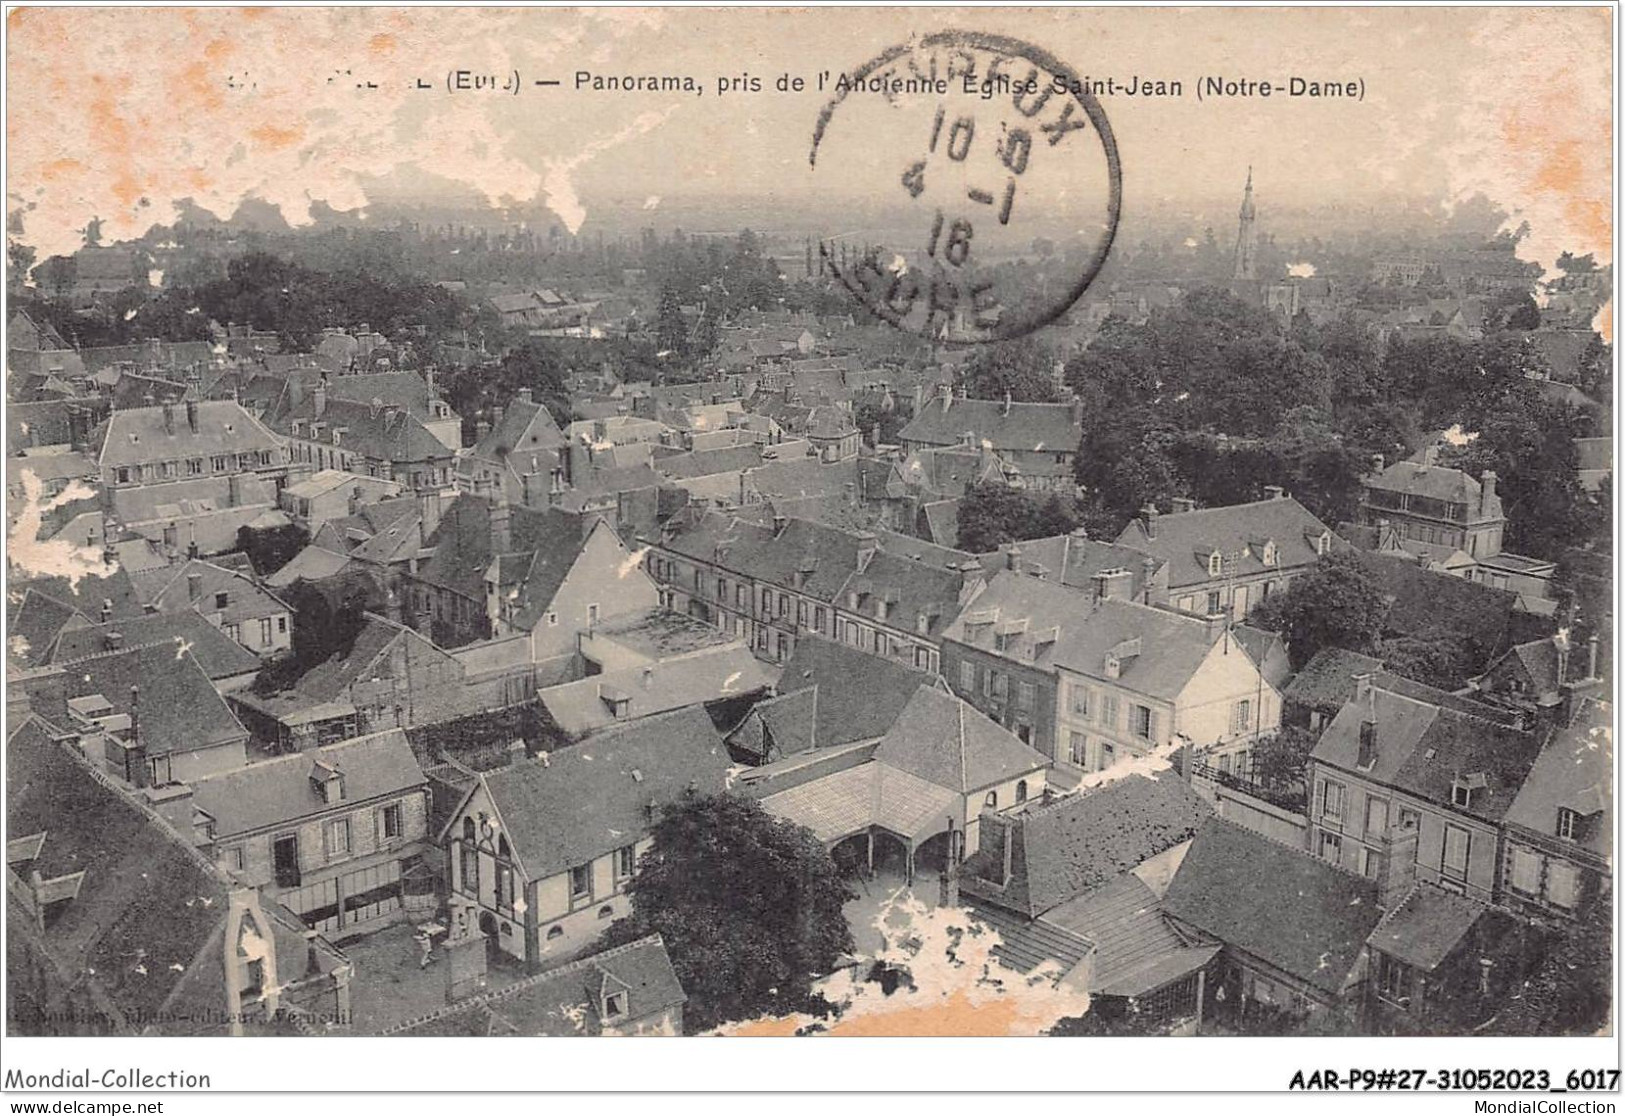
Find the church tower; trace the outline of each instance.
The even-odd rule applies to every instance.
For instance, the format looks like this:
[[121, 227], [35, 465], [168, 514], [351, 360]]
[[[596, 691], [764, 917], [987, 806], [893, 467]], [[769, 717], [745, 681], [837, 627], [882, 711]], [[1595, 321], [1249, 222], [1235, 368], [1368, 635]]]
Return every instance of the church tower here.
[[1252, 192], [1252, 169], [1250, 165], [1243, 200], [1240, 210], [1238, 233], [1234, 256], [1233, 280], [1253, 283], [1257, 279], [1257, 240], [1256, 215]]

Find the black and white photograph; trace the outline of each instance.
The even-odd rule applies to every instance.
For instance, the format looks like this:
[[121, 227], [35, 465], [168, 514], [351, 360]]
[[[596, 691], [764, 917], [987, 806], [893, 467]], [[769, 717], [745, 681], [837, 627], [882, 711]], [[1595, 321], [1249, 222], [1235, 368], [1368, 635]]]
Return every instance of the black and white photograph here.
[[[1452, 1095], [1455, 1112], [1610, 1113], [1620, 1085], [1615, 1000], [1614, 260], [1617, 7], [176, 7], [39, 5], [6, 13], [4, 1093], [71, 1111], [209, 1111], [277, 1092], [640, 1090], [1067, 1091]], [[71, 1108], [100, 1097], [161, 1107]]]

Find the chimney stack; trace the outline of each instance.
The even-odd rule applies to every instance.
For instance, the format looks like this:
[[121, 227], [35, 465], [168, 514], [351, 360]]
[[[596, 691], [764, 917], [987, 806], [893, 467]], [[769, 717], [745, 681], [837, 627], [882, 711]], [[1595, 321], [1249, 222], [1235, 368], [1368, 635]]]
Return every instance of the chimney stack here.
[[127, 760], [126, 777], [136, 788], [146, 788], [150, 783], [146, 760], [146, 750], [140, 734], [139, 715], [139, 686], [132, 684], [129, 689], [130, 699], [130, 720], [131, 742]]
[[1011, 391], [1008, 388], [1005, 393], [1001, 413], [1002, 416], [1008, 416], [1011, 412], [1013, 403]]
[[776, 512], [772, 517], [773, 533], [775, 538], [781, 536], [787, 527], [788, 521], [788, 517], [780, 513]]
[[198, 403], [195, 399], [186, 401], [186, 408], [187, 420], [190, 431], [194, 434], [199, 433], [199, 418]]
[[1114, 600], [1128, 600], [1132, 595], [1132, 574], [1127, 569], [1115, 568], [1097, 572], [1094, 576], [1095, 597], [1097, 601]]
[[107, 651], [114, 652], [121, 650], [123, 642], [123, 638], [122, 633], [115, 631], [111, 631], [105, 634], [105, 646]]
[[172, 402], [166, 400], [162, 407], [163, 415], [163, 420], [166, 434], [172, 435], [175, 433], [174, 420], [174, 410]]
[[1374, 765], [1377, 753], [1377, 721], [1375, 703], [1376, 688], [1372, 685], [1373, 674], [1367, 673], [1356, 676], [1357, 696], [1363, 706], [1359, 731], [1357, 767], [1367, 769]]
[[197, 602], [202, 596], [202, 575], [196, 572], [187, 574], [188, 598], [190, 602]]
[[1386, 464], [1386, 459], [1384, 454], [1378, 453], [1373, 456], [1373, 472], [1379, 474], [1385, 470]]
[[1284, 498], [1285, 494], [1284, 489], [1278, 485], [1265, 485], [1263, 491], [1265, 500], [1279, 500]]
[[1190, 512], [1195, 510], [1195, 503], [1194, 499], [1187, 497], [1174, 497], [1171, 501], [1172, 508], [1171, 509], [1174, 514], [1178, 514]]
[[1142, 587], [1143, 603], [1151, 605], [1152, 583], [1155, 576], [1157, 565], [1155, 559], [1148, 557], [1143, 559], [1141, 563], [1142, 573]]
[[100, 622], [104, 624], [109, 622], [112, 618], [113, 608], [113, 604], [110, 598], [104, 598], [100, 611]]
[[878, 537], [872, 532], [864, 531], [856, 533], [855, 537], [857, 553], [857, 572], [861, 574], [866, 570], [878, 548]]
[[426, 545], [427, 541], [438, 527], [441, 515], [441, 494], [437, 491], [419, 494], [418, 499], [418, 507], [420, 522], [421, 543]]
[[1492, 501], [1496, 498], [1497, 474], [1494, 470], [1485, 470], [1481, 475], [1481, 514], [1489, 515]]
[[491, 546], [493, 555], [508, 553], [512, 549], [511, 528], [511, 510], [506, 501], [499, 497], [490, 509], [490, 524]]
[[326, 384], [325, 380], [318, 383], [312, 392], [314, 415], [319, 418], [324, 414], [327, 402]]
[[1005, 545], [1006, 569], [1011, 571], [1020, 572], [1022, 567], [1021, 563], [1022, 551], [1020, 546], [1014, 543]]
[[1598, 661], [1599, 637], [1593, 633], [1588, 639], [1588, 669], [1587, 680], [1598, 680]]
[[533, 402], [533, 398], [532, 389], [528, 387], [520, 387], [517, 392], [517, 399], [519, 403], [529, 404]]
[[1571, 645], [1568, 629], [1560, 629], [1553, 639], [1553, 644], [1556, 655], [1556, 683], [1560, 688], [1568, 679], [1568, 673]]
[[1157, 524], [1158, 512], [1153, 502], [1148, 502], [1142, 507], [1140, 515], [1143, 530], [1148, 540], [1154, 540], [1157, 536]]

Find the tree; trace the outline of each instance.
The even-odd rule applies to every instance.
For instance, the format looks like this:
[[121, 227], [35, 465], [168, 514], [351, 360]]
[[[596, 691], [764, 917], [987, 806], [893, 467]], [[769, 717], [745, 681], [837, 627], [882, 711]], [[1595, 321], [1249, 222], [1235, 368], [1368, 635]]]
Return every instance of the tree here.
[[1459, 633], [1436, 627], [1404, 635], [1380, 640], [1374, 652], [1394, 674], [1444, 690], [1455, 690], [1463, 686], [1482, 658], [1475, 655]]
[[1305, 783], [1305, 773], [1309, 756], [1318, 741], [1317, 734], [1301, 727], [1289, 725], [1281, 728], [1278, 732], [1260, 739], [1254, 746], [1251, 753], [1251, 774], [1255, 780], [1273, 788], [1302, 793]]
[[297, 523], [289, 523], [278, 527], [258, 529], [245, 525], [239, 529], [237, 540], [238, 548], [247, 553], [256, 573], [263, 577], [274, 573], [304, 549], [310, 538], [308, 530]]
[[630, 886], [631, 914], [610, 927], [603, 942], [610, 947], [659, 932], [687, 997], [684, 1030], [692, 1034], [732, 1021], [804, 1011], [822, 1014], [826, 1006], [811, 990], [812, 981], [831, 972], [853, 943], [842, 908], [854, 896], [823, 844], [811, 831], [767, 814], [756, 800], [725, 794], [706, 796], [690, 793], [664, 809]]
[[966, 370], [964, 382], [967, 398], [1001, 400], [1008, 396], [1013, 402], [1052, 402], [1056, 400], [1053, 372], [1055, 357], [1047, 347], [1027, 337], [980, 347], [972, 356]]
[[672, 360], [680, 362], [686, 359], [688, 346], [688, 330], [684, 319], [676, 290], [669, 286], [662, 289], [659, 298], [656, 321], [656, 339], [660, 350], [671, 355]]
[[1519, 986], [1512, 990], [1504, 1005], [1479, 1033], [1526, 1036], [1590, 1035], [1598, 1033], [1608, 1024], [1611, 1014], [1611, 980], [1613, 973], [1611, 942], [1611, 904], [1606, 893], [1598, 897], [1573, 926], [1548, 938], [1543, 954]]
[[1054, 494], [1042, 499], [997, 482], [969, 486], [959, 503], [957, 511], [957, 545], [959, 549], [975, 553], [990, 553], [1006, 543], [1067, 533], [1081, 523], [1081, 516], [1075, 502]]
[[1290, 659], [1294, 669], [1299, 669], [1324, 648], [1333, 647], [1370, 654], [1381, 634], [1389, 604], [1376, 581], [1354, 551], [1340, 551], [1323, 556], [1314, 570], [1293, 580], [1286, 591], [1261, 603], [1248, 617], [1249, 625], [1281, 633], [1287, 642]]

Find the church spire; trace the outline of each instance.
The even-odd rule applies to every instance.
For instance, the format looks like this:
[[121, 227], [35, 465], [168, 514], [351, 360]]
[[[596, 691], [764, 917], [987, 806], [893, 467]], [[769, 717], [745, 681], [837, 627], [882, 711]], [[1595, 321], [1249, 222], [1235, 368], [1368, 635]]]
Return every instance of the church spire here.
[[1244, 195], [1239, 214], [1239, 226], [1234, 258], [1233, 279], [1244, 281], [1255, 281], [1257, 277], [1256, 257], [1257, 247], [1256, 214], [1252, 191], [1252, 169], [1249, 165]]

